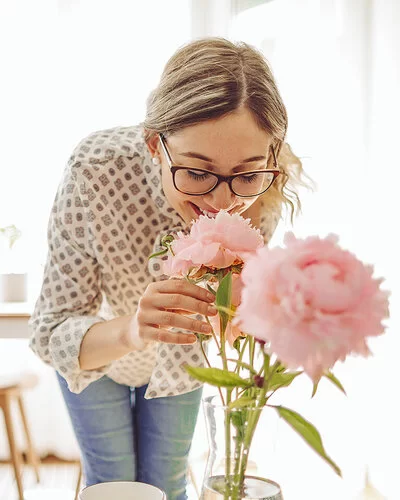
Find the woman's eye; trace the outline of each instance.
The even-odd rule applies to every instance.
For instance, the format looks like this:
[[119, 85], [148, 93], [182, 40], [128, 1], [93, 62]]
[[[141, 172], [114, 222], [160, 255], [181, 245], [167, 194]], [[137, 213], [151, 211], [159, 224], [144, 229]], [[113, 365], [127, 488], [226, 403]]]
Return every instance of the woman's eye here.
[[209, 174], [202, 172], [201, 173], [196, 171], [188, 170], [186, 170], [187, 174], [191, 179], [201, 181], [207, 179], [209, 176]]
[[252, 183], [256, 181], [258, 177], [258, 174], [247, 174], [240, 176], [240, 180], [245, 183]]

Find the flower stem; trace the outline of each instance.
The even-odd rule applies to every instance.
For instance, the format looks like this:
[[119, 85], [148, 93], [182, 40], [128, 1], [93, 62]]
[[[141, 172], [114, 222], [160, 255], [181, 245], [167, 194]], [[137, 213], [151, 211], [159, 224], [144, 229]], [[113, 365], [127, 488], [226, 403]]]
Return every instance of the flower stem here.
[[232, 389], [226, 389], [226, 405], [227, 407], [225, 411], [225, 487], [225, 493], [224, 491], [225, 500], [231, 500], [231, 489], [232, 485], [231, 480], [231, 425], [231, 411], [228, 407], [231, 401], [231, 397]]
[[222, 331], [222, 328], [220, 333], [221, 339], [221, 348], [220, 352], [222, 361], [223, 367], [224, 370], [228, 370], [228, 365], [226, 353], [225, 338], [225, 331]]
[[254, 366], [254, 362], [255, 346], [255, 341], [254, 337], [251, 337], [249, 344], [249, 361], [251, 366]]
[[242, 362], [243, 356], [247, 345], [249, 341], [249, 336], [246, 336], [239, 354], [238, 361], [235, 371], [239, 374], [240, 368], [240, 367], [239, 363]]
[[[204, 347], [203, 342], [204, 341], [200, 340], [200, 347], [205, 360], [209, 368], [211, 368], [211, 365], [207, 356]], [[222, 404], [225, 405], [223, 395], [220, 387], [218, 387], [218, 389], [221, 399]]]
[[248, 423], [243, 443], [242, 457], [238, 483], [242, 485], [244, 481], [245, 473], [247, 466], [250, 448], [259, 419], [260, 418], [262, 409], [265, 405], [268, 399], [266, 395], [268, 391], [268, 385], [279, 364], [277, 360], [271, 370], [269, 370], [269, 365], [270, 357], [264, 353], [264, 362], [263, 367], [265, 375], [268, 374], [265, 378], [263, 387], [260, 394], [257, 407], [252, 410], [248, 420]]

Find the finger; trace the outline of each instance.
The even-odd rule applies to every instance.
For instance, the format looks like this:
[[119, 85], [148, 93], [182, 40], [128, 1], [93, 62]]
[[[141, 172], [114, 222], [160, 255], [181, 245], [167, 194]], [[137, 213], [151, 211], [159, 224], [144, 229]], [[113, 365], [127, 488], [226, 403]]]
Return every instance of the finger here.
[[172, 309], [165, 309], [166, 311], [170, 311], [176, 313], [174, 314], [186, 315], [190, 315], [194, 313], [191, 311], [180, 310]]
[[189, 334], [178, 332], [170, 332], [161, 328], [156, 328], [148, 327], [145, 334], [146, 340], [153, 340], [159, 342], [170, 344], [191, 345], [197, 342], [197, 337], [193, 334]]
[[215, 301], [215, 297], [212, 293], [205, 289], [197, 285], [190, 283], [185, 280], [179, 279], [170, 279], [151, 284], [153, 288], [160, 293], [165, 294], [175, 294], [189, 296], [194, 298], [205, 302], [212, 303]]
[[148, 316], [144, 314], [140, 321], [148, 325], [158, 325], [162, 328], [166, 329], [171, 328], [177, 328], [199, 333], [212, 334], [212, 327], [207, 323], [194, 318], [190, 318], [186, 316], [167, 311], [158, 311]]
[[[194, 314], [198, 314], [198, 313], [194, 313], [193, 311], [182, 310], [170, 309], [165, 309], [166, 311], [170, 311], [175, 313], [176, 314], [189, 316]], [[209, 316], [211, 316], [211, 314], [206, 315]], [[207, 316], [203, 314], [202, 316]]]
[[170, 293], [172, 294], [159, 293], [154, 295], [151, 299], [152, 306], [158, 309], [165, 309], [175, 311], [187, 311], [191, 314], [196, 313], [206, 316], [213, 316], [217, 314], [217, 309], [209, 303], [188, 296]]

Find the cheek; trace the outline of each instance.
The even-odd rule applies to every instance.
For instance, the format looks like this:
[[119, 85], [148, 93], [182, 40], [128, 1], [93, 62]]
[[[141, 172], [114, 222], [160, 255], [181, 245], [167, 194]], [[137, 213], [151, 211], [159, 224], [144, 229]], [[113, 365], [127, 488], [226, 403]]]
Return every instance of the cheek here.
[[172, 177], [171, 173], [169, 170], [169, 168], [162, 165], [161, 175], [161, 179], [162, 185], [164, 192], [169, 192], [173, 189], [174, 189]]
[[241, 213], [249, 209], [255, 202], [259, 198], [251, 199], [242, 198], [241, 200], [242, 202]]
[[190, 201], [190, 197], [180, 192], [174, 187], [172, 177], [169, 171], [165, 173], [163, 170], [162, 180], [162, 184], [164, 192], [169, 202], [175, 209], [187, 201]]
[[175, 188], [173, 184], [173, 179], [168, 167], [163, 167], [161, 180], [164, 193], [171, 205], [175, 206], [180, 194]]

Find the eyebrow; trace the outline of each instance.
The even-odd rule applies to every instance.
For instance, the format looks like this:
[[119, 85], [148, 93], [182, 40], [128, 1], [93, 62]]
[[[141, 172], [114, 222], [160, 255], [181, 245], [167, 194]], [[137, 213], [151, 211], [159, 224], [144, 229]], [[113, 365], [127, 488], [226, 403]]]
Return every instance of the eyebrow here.
[[[189, 152], [191, 151], [187, 152], [183, 152], [178, 154], [181, 156], [197, 159], [207, 162], [211, 164], [210, 166], [213, 168], [212, 164], [214, 163], [213, 160], [201, 154], [194, 152]], [[232, 169], [235, 170], [239, 168], [243, 165], [243, 164], [250, 163], [257, 161], [265, 161], [268, 159], [263, 155], [257, 155], [259, 156], [254, 156], [241, 161], [237, 166]]]

